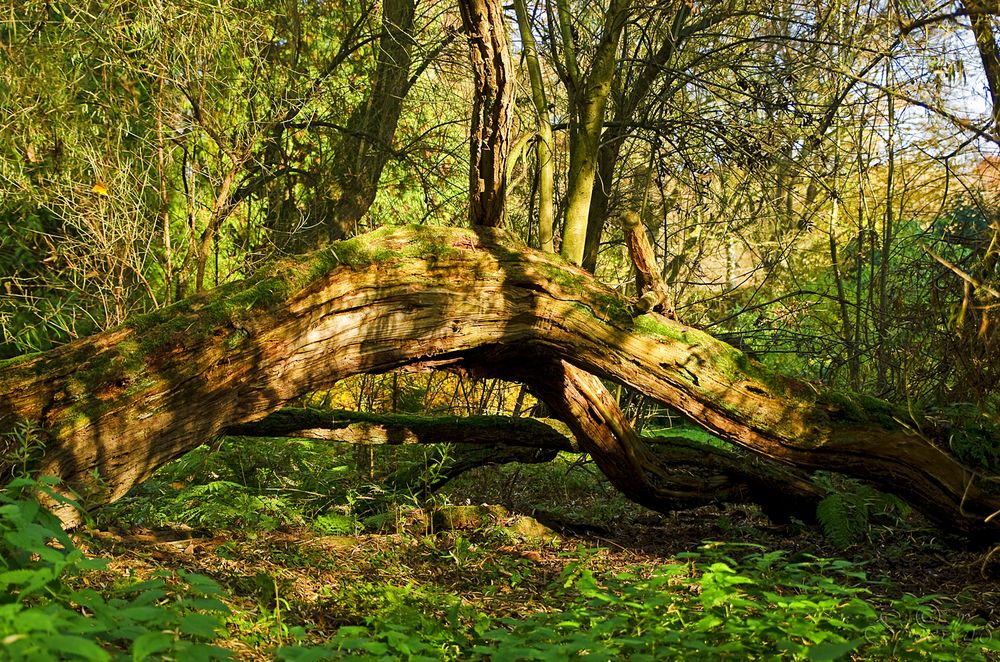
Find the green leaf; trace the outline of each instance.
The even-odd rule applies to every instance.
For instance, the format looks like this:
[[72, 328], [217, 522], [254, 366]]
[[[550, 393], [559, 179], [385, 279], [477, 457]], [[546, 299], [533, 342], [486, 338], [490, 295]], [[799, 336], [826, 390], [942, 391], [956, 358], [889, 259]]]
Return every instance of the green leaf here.
[[213, 611], [223, 613], [229, 613], [230, 609], [225, 603], [215, 598], [206, 597], [202, 598], [192, 598], [185, 600], [185, 605], [190, 608], [205, 611]]
[[843, 642], [825, 642], [809, 647], [807, 651], [807, 658], [812, 661], [817, 662], [823, 662], [836, 660], [856, 649], [865, 641], [862, 639]]
[[289, 662], [319, 662], [332, 659], [332, 653], [328, 648], [320, 647], [312, 647], [308, 648], [295, 646], [297, 647], [285, 647], [277, 649], [277, 659]]
[[14, 630], [24, 632], [47, 632], [56, 630], [58, 619], [52, 613], [44, 612], [39, 609], [24, 609], [23, 604], [19, 604], [9, 605], [17, 610], [13, 615]]
[[82, 637], [70, 635], [49, 635], [45, 637], [44, 644], [48, 650], [65, 654], [74, 657], [80, 657], [93, 662], [102, 662], [112, 659], [110, 655], [103, 649], [91, 640]]
[[118, 610], [117, 614], [120, 618], [132, 620], [142, 623], [146, 623], [164, 619], [167, 615], [167, 611], [160, 607], [150, 606], [135, 606]]
[[186, 581], [190, 587], [192, 591], [206, 596], [219, 595], [223, 593], [219, 584], [214, 580], [206, 576], [200, 574], [181, 571], [179, 573], [180, 577]]
[[182, 633], [197, 637], [208, 639], [214, 639], [217, 635], [216, 631], [221, 625], [216, 617], [210, 615], [197, 613], [191, 613], [183, 617], [180, 623], [180, 629]]
[[173, 637], [167, 633], [159, 632], [147, 632], [136, 639], [133, 644], [132, 649], [132, 656], [134, 661], [144, 660], [157, 653], [170, 649], [173, 644]]
[[[40, 571], [36, 569], [18, 569], [0, 573], [0, 589], [3, 589], [12, 584], [21, 584], [28, 583], [35, 580]], [[46, 571], [45, 574], [49, 576], [44, 581], [51, 579], [51, 574]]]
[[232, 654], [227, 650], [209, 644], [181, 641], [176, 645], [174, 659], [181, 660], [185, 662], [209, 662], [213, 660], [228, 660], [232, 659]]

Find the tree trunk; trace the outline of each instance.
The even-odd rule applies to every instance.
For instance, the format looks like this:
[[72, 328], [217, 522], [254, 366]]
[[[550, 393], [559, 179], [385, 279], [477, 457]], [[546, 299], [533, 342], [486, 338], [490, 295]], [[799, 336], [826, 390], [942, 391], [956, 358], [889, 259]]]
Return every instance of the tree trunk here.
[[539, 237], [539, 247], [546, 252], [554, 252], [554, 170], [552, 126], [549, 117], [549, 104], [547, 98], [531, 22], [525, 0], [515, 0], [514, 4], [516, 12], [524, 58], [529, 75], [537, 126], [536, 157], [538, 173], [538, 185], [539, 207], [538, 215]]
[[369, 85], [369, 96], [352, 113], [345, 131], [337, 147], [336, 160], [332, 170], [336, 188], [328, 193], [330, 199], [325, 221], [319, 229], [319, 240], [337, 240], [354, 235], [358, 223], [374, 202], [380, 177], [392, 154], [392, 142], [395, 135], [404, 99], [411, 86], [409, 79], [412, 55], [415, 0], [385, 0], [376, 68]]
[[[294, 437], [364, 445], [455, 444], [468, 449], [475, 446], [480, 452], [460, 451], [449, 465], [448, 478], [478, 465], [508, 462], [540, 462], [560, 451], [572, 453], [591, 452], [601, 465], [614, 465], [611, 457], [601, 446], [627, 453], [627, 447], [601, 426], [590, 429], [577, 425], [575, 434], [559, 420], [500, 416], [427, 416], [375, 414], [339, 410], [283, 409], [259, 421], [237, 425], [223, 430], [224, 435], [264, 437]], [[657, 498], [649, 501], [658, 511], [716, 503], [752, 501], [763, 506], [766, 512], [782, 519], [791, 514], [810, 520], [822, 494], [803, 473], [786, 466], [759, 461], [748, 454], [725, 450], [679, 437], [659, 436], [627, 439], [647, 461], [642, 470], [658, 474]], [[536, 373], [546, 374], [543, 388], [557, 405], [566, 401], [561, 375], [570, 368], [556, 364]], [[640, 501], [633, 474], [614, 476], [627, 495]], [[601, 405], [618, 419], [614, 398]], [[621, 418], [617, 428], [627, 435], [628, 425]], [[590, 387], [598, 393], [604, 388], [598, 382]], [[527, 449], [550, 455], [518, 452]]]
[[[567, 202], [561, 254], [574, 265], [582, 264], [585, 249], [589, 212], [595, 183], [598, 155], [605, 116], [606, 105], [614, 77], [617, 60], [619, 40], [627, 21], [632, 0], [613, 0], [605, 15], [601, 36], [589, 71], [586, 76], [573, 80], [573, 106], [571, 110], [570, 157], [566, 198]], [[568, 43], [566, 47], [567, 56], [574, 52], [575, 45]], [[576, 70], [575, 65], [566, 69]]]
[[614, 87], [621, 93], [620, 101], [615, 104], [612, 126], [606, 129], [602, 136], [597, 157], [596, 173], [588, 215], [582, 266], [593, 274], [596, 270], [601, 240], [608, 215], [615, 171], [618, 164], [620, 152], [633, 127], [633, 120], [640, 106], [654, 90], [654, 83], [668, 75], [673, 75], [667, 65], [688, 35], [706, 29], [723, 20], [728, 13], [721, 11], [702, 16], [692, 25], [686, 25], [694, 5], [683, 1], [678, 6], [671, 23], [671, 29], [634, 79], [622, 80]]
[[460, 0], [459, 5], [464, 29], [469, 39], [469, 51], [475, 79], [475, 90], [470, 139], [470, 220], [472, 224], [490, 227], [502, 227], [505, 221], [506, 171], [510, 132], [513, 119], [513, 79], [506, 25], [502, 5], [496, 0]]
[[86, 504], [97, 505], [119, 497], [165, 462], [206, 441], [229, 426], [259, 420], [306, 393], [325, 388], [348, 376], [417, 364], [431, 368], [465, 366], [497, 373], [512, 372], [543, 396], [592, 453], [603, 453], [602, 467], [618, 485], [654, 507], [659, 493], [666, 498], [676, 481], [657, 482], [667, 473], [609, 404], [595, 375], [635, 388], [757, 456], [804, 469], [843, 472], [900, 495], [944, 527], [993, 539], [1000, 538], [1000, 520], [986, 518], [1000, 509], [998, 490], [949, 453], [949, 438], [985, 433], [918, 419], [883, 402], [862, 396], [818, 392], [813, 385], [777, 375], [707, 334], [653, 313], [632, 317], [629, 304], [566, 261], [527, 248], [501, 231], [415, 227], [373, 233], [269, 266], [246, 282], [228, 285], [129, 321], [124, 326], [44, 352], [0, 362], [0, 473], [9, 477], [35, 445], [40, 447], [31, 467], [44, 474], [56, 475], [82, 491]]
[[1000, 3], [995, 0], [966, 0], [963, 4], [969, 15], [971, 27], [981, 59], [991, 99], [991, 117], [992, 121], [991, 132], [995, 135], [1000, 135], [1000, 51], [992, 28], [993, 17], [1000, 16]]

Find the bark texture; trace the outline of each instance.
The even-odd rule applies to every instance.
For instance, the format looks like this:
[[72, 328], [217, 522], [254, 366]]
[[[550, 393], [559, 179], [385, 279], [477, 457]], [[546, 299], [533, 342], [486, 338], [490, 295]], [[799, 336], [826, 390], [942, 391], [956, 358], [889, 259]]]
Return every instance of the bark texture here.
[[410, 466], [390, 475], [385, 482], [392, 489], [409, 491], [413, 495], [426, 496], [441, 488], [452, 479], [474, 468], [511, 463], [540, 463], [551, 461], [561, 451], [578, 452], [579, 448], [569, 430], [560, 421], [501, 416], [424, 416], [393, 414], [373, 414], [341, 410], [289, 409], [280, 410], [260, 421], [233, 426], [223, 431], [224, 435], [243, 437], [290, 437], [369, 446], [384, 445], [450, 445], [447, 449], [438, 450], [427, 464], [434, 467], [430, 470], [423, 466]]
[[[574, 422], [573, 431], [560, 420], [499, 416], [425, 416], [362, 413], [342, 410], [283, 409], [259, 421], [228, 427], [221, 434], [238, 436], [303, 438], [364, 445], [454, 444], [464, 449], [444, 456], [438, 475], [440, 481], [426, 487], [433, 490], [461, 473], [476, 466], [516, 462], [534, 463], [551, 460], [556, 452], [590, 452], [627, 496], [661, 511], [724, 502], [756, 502], [778, 520], [793, 514], [809, 520], [823, 494], [811, 483], [807, 475], [790, 467], [762, 462], [745, 453], [723, 450], [676, 436], [637, 437], [600, 381], [576, 370], [576, 379], [588, 384], [607, 416], [616, 420], [615, 426]], [[543, 395], [557, 407], [568, 407], [563, 374], [573, 370], [568, 364], [554, 364], [537, 372], [546, 376], [542, 380], [525, 370], [520, 376], [543, 385]], [[580, 412], [567, 410], [561, 413], [574, 421], [579, 418]], [[657, 486], [650, 487], [645, 474], [654, 474]], [[633, 463], [628, 455], [640, 455], [645, 464]], [[620, 442], [614, 430], [623, 437], [634, 435]]]
[[506, 169], [513, 113], [513, 95], [514, 81], [510, 79], [512, 67], [503, 8], [498, 0], [460, 0], [459, 5], [464, 29], [468, 36], [470, 58], [474, 74], [475, 88], [470, 138], [470, 220], [472, 224], [490, 227], [502, 227], [505, 221]]
[[577, 70], [574, 39], [567, 36], [574, 31], [568, 27], [568, 10], [564, 2], [557, 3], [561, 20], [564, 25], [564, 47], [567, 60], [566, 66], [571, 104], [570, 129], [570, 157], [565, 221], [561, 254], [574, 264], [582, 264], [585, 247], [590, 206], [597, 172], [597, 163], [607, 103], [614, 78], [619, 41], [632, 6], [632, 0], [613, 0], [605, 13], [601, 35], [594, 53], [593, 61], [586, 75], [582, 77]]
[[635, 307], [639, 313], [647, 313], [653, 311], [663, 313], [673, 318], [674, 313], [668, 288], [662, 277], [652, 244], [649, 240], [645, 226], [637, 214], [630, 212], [623, 216], [622, 226], [625, 243], [635, 271], [637, 292], [639, 299]]
[[375, 199], [381, 174], [393, 154], [392, 144], [401, 114], [404, 99], [412, 84], [409, 79], [412, 58], [415, 0], [385, 0], [376, 67], [370, 80], [368, 97], [353, 112], [337, 148], [336, 159], [332, 169], [335, 187], [330, 193], [324, 222], [319, 229], [318, 241], [337, 240], [354, 235], [357, 224], [368, 211]]
[[566, 426], [561, 421], [520, 417], [494, 416], [425, 416], [390, 414], [372, 414], [341, 410], [325, 410], [288, 408], [278, 411], [259, 421], [231, 426], [223, 430], [222, 434], [233, 436], [287, 437], [322, 440], [344, 443], [368, 445], [396, 445], [454, 443], [483, 446], [503, 445], [560, 451], [579, 452], [579, 446]]
[[993, 29], [993, 21], [995, 17], [1000, 16], [1000, 3], [996, 0], [968, 0], [963, 3], [969, 15], [972, 30], [981, 59], [991, 99], [991, 114], [992, 124], [991, 129], [994, 135], [1000, 135], [1000, 52]]
[[273, 264], [248, 281], [231, 285], [134, 319], [122, 327], [42, 353], [0, 362], [0, 443], [7, 476], [26, 447], [43, 445], [32, 466], [81, 488], [92, 505], [116, 499], [162, 464], [233, 425], [259, 420], [307, 392], [322, 389], [350, 375], [416, 364], [432, 367], [467, 365], [517, 373], [549, 402], [592, 453], [607, 455], [601, 466], [623, 490], [632, 483], [645, 503], [654, 505], [659, 490], [673, 490], [658, 473], [635, 475], [656, 460], [609, 408], [597, 375], [638, 389], [757, 456], [807, 470], [822, 469], [853, 475], [905, 498], [943, 527], [995, 539], [1000, 537], [1000, 518], [986, 519], [1000, 508], [996, 487], [950, 454], [948, 440], [956, 431], [913, 418], [883, 402], [859, 396], [818, 392], [812, 385], [774, 374], [733, 348], [700, 331], [653, 313], [632, 317], [629, 304], [563, 259], [528, 249], [501, 231], [410, 227], [339, 242], [304, 257]]

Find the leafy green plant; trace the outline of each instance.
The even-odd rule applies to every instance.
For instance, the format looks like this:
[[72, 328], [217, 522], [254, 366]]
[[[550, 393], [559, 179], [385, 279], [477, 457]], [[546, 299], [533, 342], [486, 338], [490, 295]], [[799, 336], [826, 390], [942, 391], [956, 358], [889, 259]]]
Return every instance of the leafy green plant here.
[[329, 597], [343, 611], [363, 614], [361, 623], [342, 626], [325, 645], [317, 647], [291, 646], [277, 650], [278, 659], [297, 662], [346, 658], [376, 659], [453, 660], [471, 655], [477, 631], [484, 631], [490, 622], [486, 616], [464, 605], [461, 598], [438, 590], [414, 586], [400, 587], [362, 582], [355, 585], [342, 587]]
[[877, 491], [869, 486], [853, 480], [843, 479], [835, 480], [831, 474], [820, 473], [815, 480], [830, 492], [817, 505], [817, 518], [825, 534], [832, 543], [842, 549], [861, 542], [868, 534], [876, 516], [888, 517], [893, 523], [897, 523], [909, 513], [909, 507], [897, 497]]
[[139, 660], [154, 656], [194, 660], [228, 659], [228, 652], [211, 644], [222, 624], [218, 616], [228, 609], [219, 599], [222, 590], [212, 579], [191, 573], [161, 573], [150, 580], [99, 593], [78, 581], [87, 573], [105, 568], [104, 561], [87, 558], [60, 526], [59, 521], [33, 497], [39, 492], [61, 503], [75, 503], [51, 489], [55, 482], [15, 479], [0, 494], [0, 659], [77, 659], [99, 661], [128, 658]]
[[5, 445], [8, 450], [5, 453], [4, 464], [9, 465], [16, 476], [28, 476], [32, 466], [39, 457], [45, 446], [45, 440], [41, 428], [35, 421], [27, 420], [16, 421], [11, 431], [0, 436], [7, 437], [8, 441]]
[[272, 530], [283, 523], [295, 520], [296, 511], [285, 503], [280, 496], [266, 496], [256, 494], [246, 486], [233, 482], [220, 480], [201, 485], [192, 485], [182, 490], [173, 499], [173, 519], [186, 523], [194, 523], [212, 528], [230, 528], [242, 526], [262, 530]]
[[313, 522], [313, 526], [318, 532], [328, 535], [346, 535], [355, 533], [361, 524], [352, 516], [334, 512], [330, 512], [319, 516]]
[[561, 609], [539, 612], [524, 618], [493, 618], [463, 606], [456, 596], [430, 596], [419, 588], [369, 587], [362, 603], [370, 609], [362, 624], [343, 627], [321, 647], [290, 646], [277, 651], [283, 660], [356, 659], [463, 659], [487, 656], [496, 661], [570, 659], [777, 659], [800, 660], [887, 659], [983, 660], [1000, 651], [1000, 641], [985, 627], [940, 616], [935, 609], [940, 598], [906, 596], [885, 602], [872, 597], [862, 567], [848, 561], [804, 555], [790, 559], [783, 551], [766, 551], [755, 545], [724, 545], [711, 543], [694, 553], [680, 555], [681, 562], [650, 569], [641, 567], [611, 575], [596, 573], [584, 561], [569, 565], [550, 588]]

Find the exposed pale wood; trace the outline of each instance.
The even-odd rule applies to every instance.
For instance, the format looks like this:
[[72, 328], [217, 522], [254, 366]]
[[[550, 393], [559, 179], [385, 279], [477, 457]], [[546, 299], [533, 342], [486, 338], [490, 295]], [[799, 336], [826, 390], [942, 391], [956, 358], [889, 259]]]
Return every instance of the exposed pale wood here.
[[669, 290], [664, 281], [645, 227], [638, 215], [632, 211], [623, 216], [621, 223], [625, 242], [630, 258], [635, 269], [638, 300], [636, 306], [638, 313], [659, 312], [674, 317]]
[[806, 469], [839, 470], [901, 495], [941, 525], [971, 534], [998, 537], [1000, 518], [985, 521], [1000, 505], [995, 487], [948, 453], [949, 434], [874, 399], [819, 393], [812, 385], [776, 375], [703, 332], [653, 313], [635, 317], [613, 292], [559, 258], [528, 249], [500, 231], [417, 227], [376, 233], [274, 265], [247, 283], [231, 285], [133, 320], [125, 326], [36, 355], [0, 362], [0, 437], [8, 476], [19, 440], [14, 428], [27, 421], [41, 426], [47, 446], [35, 466], [85, 489], [92, 504], [117, 498], [160, 465], [234, 424], [260, 419], [305, 393], [324, 388], [349, 375], [412, 365], [489, 364], [491, 352], [532, 375], [556, 360], [632, 387], [676, 409], [713, 432], [761, 456]]

